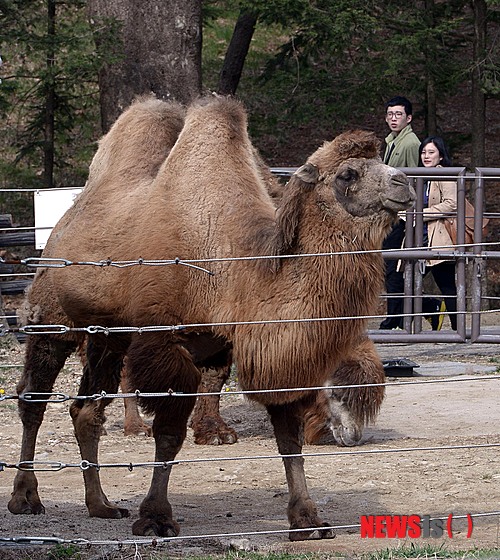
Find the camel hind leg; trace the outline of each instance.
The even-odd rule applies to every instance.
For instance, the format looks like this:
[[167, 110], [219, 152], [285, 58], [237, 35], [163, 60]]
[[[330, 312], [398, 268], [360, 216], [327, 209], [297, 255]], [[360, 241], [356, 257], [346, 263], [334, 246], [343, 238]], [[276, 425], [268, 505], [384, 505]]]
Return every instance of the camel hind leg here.
[[[195, 403], [196, 396], [166, 396], [141, 399], [141, 405], [150, 413], [154, 414], [153, 427], [153, 434], [155, 442], [155, 461], [164, 464], [154, 468], [150, 489], [140, 506], [140, 517], [133, 525], [132, 530], [135, 535], [170, 537], [178, 535], [180, 529], [178, 524], [173, 518], [171, 505], [168, 500], [168, 486], [172, 463], [186, 438], [188, 420]], [[190, 354], [186, 349], [172, 341], [171, 337], [162, 333], [152, 333], [135, 340], [130, 346], [127, 356], [131, 383], [142, 392], [167, 392], [171, 390], [175, 392], [192, 394], [196, 392], [200, 379], [200, 372], [194, 365]]]
[[[236, 431], [228, 425], [221, 416], [219, 407], [220, 403], [220, 395], [211, 395], [209, 396], [199, 396], [196, 403], [190, 422], [190, 426], [193, 430], [195, 443], [202, 445], [209, 445], [232, 444], [236, 442], [238, 438]], [[230, 374], [230, 366], [222, 366], [224, 367], [202, 368], [202, 379], [198, 390], [201, 393], [219, 393]]]
[[[147, 436], [152, 436], [152, 428], [144, 422], [140, 414], [137, 401], [138, 400], [124, 399], [124, 436], [145, 434]], [[121, 374], [121, 388], [123, 393], [130, 393], [134, 391], [128, 380], [127, 368], [125, 359]], [[87, 362], [87, 339], [85, 339], [77, 350], [77, 352], [84, 368]], [[104, 427], [101, 434], [106, 434]]]
[[[298, 401], [282, 405], [268, 405], [267, 409], [270, 415], [279, 451], [282, 456], [289, 490], [289, 501], [287, 510], [290, 529], [294, 530], [289, 533], [290, 540], [295, 541], [299, 540], [331, 538], [335, 536], [331, 529], [325, 529], [328, 525], [319, 518], [316, 506], [310, 496], [307, 487], [304, 469], [304, 458], [299, 456], [302, 452], [303, 441], [304, 411], [311, 406], [314, 396], [310, 396]], [[304, 529], [304, 531], [294, 531], [298, 529]]]
[[[108, 393], [116, 393], [119, 384], [123, 360], [124, 347], [110, 348], [109, 339], [97, 337], [89, 337], [87, 344], [86, 362], [79, 390], [79, 396], [93, 395], [104, 391]], [[105, 419], [105, 407], [112, 401], [108, 399], [90, 400], [75, 400], [70, 408], [72, 420], [82, 459], [92, 464], [98, 464], [98, 450], [100, 437]], [[85, 501], [90, 516], [94, 517], [120, 519], [129, 516], [128, 509], [120, 508], [110, 502], [102, 489], [98, 469], [93, 466], [83, 470], [85, 490]]]
[[[26, 393], [51, 393], [56, 379], [66, 360], [75, 349], [78, 344], [75, 340], [57, 335], [32, 335], [27, 339], [24, 371], [16, 389], [19, 395]], [[8, 504], [9, 512], [16, 514], [39, 514], [44, 513], [45, 509], [38, 494], [38, 483], [35, 473], [30, 470], [20, 470], [15, 477], [12, 496]], [[37, 435], [47, 406], [47, 402], [27, 402], [20, 399], [18, 405], [23, 428], [20, 462], [29, 462], [34, 460]]]
[[[136, 399], [126, 398], [124, 401], [124, 435], [127, 436], [144, 434], [149, 437], [152, 435], [152, 427], [145, 422], [141, 416], [138, 404]], [[121, 379], [121, 388], [123, 393], [131, 393], [136, 390], [130, 382], [126, 361], [122, 370]]]

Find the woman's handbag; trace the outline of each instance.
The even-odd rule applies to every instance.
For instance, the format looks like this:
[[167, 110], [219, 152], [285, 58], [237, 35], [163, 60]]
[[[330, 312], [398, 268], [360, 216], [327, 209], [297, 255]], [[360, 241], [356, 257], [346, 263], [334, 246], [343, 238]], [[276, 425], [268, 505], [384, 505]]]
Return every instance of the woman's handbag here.
[[[465, 244], [472, 244], [474, 241], [474, 213], [475, 211], [473, 206], [466, 198], [465, 203]], [[457, 245], [457, 217], [445, 218], [444, 224], [449, 235], [452, 241], [453, 245]], [[482, 232], [484, 238], [487, 232], [487, 226], [489, 222], [489, 218], [483, 218], [482, 223]]]

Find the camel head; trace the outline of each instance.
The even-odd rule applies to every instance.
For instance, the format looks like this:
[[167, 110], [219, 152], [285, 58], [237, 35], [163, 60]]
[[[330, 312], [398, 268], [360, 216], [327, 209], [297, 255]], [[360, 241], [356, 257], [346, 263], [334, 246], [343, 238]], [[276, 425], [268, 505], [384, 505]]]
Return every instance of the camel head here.
[[350, 216], [363, 217], [382, 213], [392, 220], [398, 212], [411, 207], [415, 200], [415, 193], [405, 174], [392, 167], [383, 164], [379, 156], [379, 142], [373, 133], [358, 130], [344, 133], [321, 147], [310, 157], [306, 164], [296, 171], [296, 177], [307, 184], [317, 184], [316, 189], [323, 205], [327, 208], [340, 205]]
[[277, 216], [282, 239], [281, 252], [290, 251], [295, 246], [300, 235], [301, 223], [305, 222], [302, 217], [305, 207], [313, 208], [327, 231], [342, 231], [345, 235], [350, 231], [354, 237], [363, 237], [368, 240], [373, 248], [380, 247], [390, 228], [397, 218], [398, 213], [412, 206], [416, 198], [415, 193], [405, 174], [392, 167], [383, 164], [379, 156], [379, 142], [373, 133], [358, 130], [344, 133], [319, 148], [292, 176], [284, 190]]

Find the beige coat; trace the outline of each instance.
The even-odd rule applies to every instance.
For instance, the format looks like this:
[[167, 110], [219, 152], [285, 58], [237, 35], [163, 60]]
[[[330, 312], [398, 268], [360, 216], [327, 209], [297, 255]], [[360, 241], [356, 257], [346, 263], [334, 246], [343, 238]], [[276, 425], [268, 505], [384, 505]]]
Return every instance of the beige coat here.
[[[454, 181], [431, 181], [429, 189], [429, 200], [428, 207], [423, 209], [423, 219], [428, 225], [429, 248], [454, 245], [446, 229], [444, 217], [451, 212], [456, 215], [457, 203], [457, 183]], [[434, 260], [430, 261], [426, 261], [426, 266], [432, 266], [444, 261], [440, 260]]]

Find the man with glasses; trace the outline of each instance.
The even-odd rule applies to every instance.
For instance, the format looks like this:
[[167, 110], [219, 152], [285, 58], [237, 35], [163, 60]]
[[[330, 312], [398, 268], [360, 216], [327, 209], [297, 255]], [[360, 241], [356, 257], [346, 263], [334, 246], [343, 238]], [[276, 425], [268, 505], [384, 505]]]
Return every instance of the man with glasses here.
[[391, 131], [389, 135], [385, 138], [386, 146], [384, 157], [384, 163], [394, 167], [417, 167], [419, 158], [418, 152], [420, 143], [419, 139], [413, 131], [411, 126], [412, 116], [412, 104], [407, 98], [400, 96], [396, 96], [389, 100], [385, 105], [386, 113], [386, 121]]
[[[420, 141], [411, 128], [412, 114], [412, 103], [406, 98], [399, 95], [389, 100], [385, 105], [385, 114], [386, 122], [392, 132], [385, 138], [386, 146], [383, 159], [384, 163], [394, 167], [418, 167]], [[399, 315], [403, 314], [403, 298], [395, 296], [389, 297], [393, 294], [400, 294], [404, 292], [404, 280], [403, 273], [397, 269], [398, 260], [385, 260], [386, 266], [385, 287], [388, 295], [387, 304], [387, 317], [380, 325], [379, 329], [397, 329], [403, 327], [403, 318]], [[405, 232], [405, 222], [401, 218], [395, 225], [383, 243], [383, 249], [396, 249], [401, 248]]]

